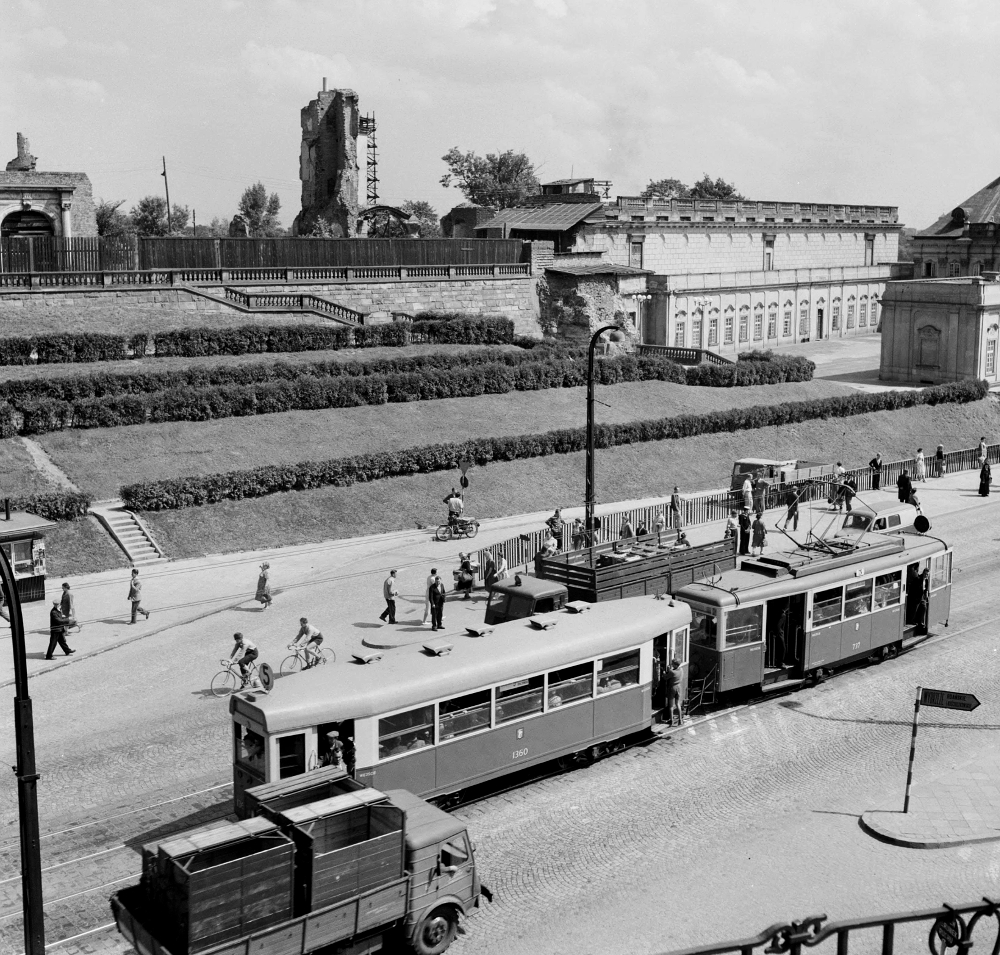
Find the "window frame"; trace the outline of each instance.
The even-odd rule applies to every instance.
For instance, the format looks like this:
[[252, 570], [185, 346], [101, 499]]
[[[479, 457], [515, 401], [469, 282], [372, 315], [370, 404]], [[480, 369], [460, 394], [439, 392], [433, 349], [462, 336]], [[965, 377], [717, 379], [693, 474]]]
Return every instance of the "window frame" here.
[[734, 343], [735, 325], [735, 311], [730, 305], [725, 311], [724, 316], [724, 344], [730, 344]]
[[858, 322], [859, 327], [867, 327], [868, 321], [868, 301], [867, 296], [862, 296], [859, 301]]
[[380, 722], [409, 713], [415, 713], [421, 710], [430, 710], [430, 721], [419, 724], [415, 723], [393, 732], [397, 738], [410, 733], [417, 733], [429, 730], [431, 738], [422, 749], [435, 746], [437, 742], [437, 708], [436, 703], [430, 703], [378, 715], [375, 728], [376, 732], [377, 760], [380, 763], [408, 755], [416, 750], [405, 748], [399, 752], [382, 755], [382, 746], [383, 734]]
[[[725, 626], [723, 636], [723, 649], [728, 650], [752, 645], [763, 641], [764, 637], [763, 621], [764, 617], [764, 604], [757, 604], [749, 606], [726, 609], [724, 618]], [[756, 614], [756, 637], [752, 639], [745, 637], [730, 641], [730, 622], [733, 617], [745, 614]], [[753, 627], [741, 626], [739, 632], [746, 632], [752, 636]]]
[[[929, 587], [930, 592], [934, 592], [950, 585], [952, 580], [952, 551], [949, 550], [943, 553], [933, 555], [930, 562], [931, 568]], [[944, 575], [940, 575], [937, 570], [941, 567], [944, 571]]]
[[749, 342], [749, 315], [750, 311], [749, 306], [744, 305], [740, 309], [740, 319], [739, 342]]
[[[544, 715], [546, 698], [546, 673], [543, 671], [517, 680], [495, 685], [494, 690], [494, 727], [500, 726], [531, 719]], [[538, 698], [538, 709], [510, 717], [500, 715], [500, 711], [505, 701], [501, 697], [501, 691], [520, 685], [525, 685], [529, 687], [529, 692], [535, 692], [529, 686], [534, 679], [540, 681], [537, 688]], [[517, 698], [517, 696], [506, 697], [507, 702]]]
[[[873, 603], [873, 612], [901, 605], [902, 598], [902, 570], [898, 569], [884, 574], [877, 574], [874, 578]], [[880, 600], [880, 596], [884, 596], [887, 593], [895, 599], [884, 599]]]
[[810, 310], [808, 301], [801, 300], [799, 304], [799, 337], [809, 337], [811, 333], [809, 312]]
[[869, 577], [847, 581], [844, 588], [844, 621], [854, 619], [871, 613], [873, 605], [873, 599], [874, 583], [873, 578]]
[[790, 301], [786, 301], [783, 311], [782, 332], [782, 337], [791, 337], [793, 328], [793, 305]]
[[[844, 618], [844, 584], [837, 585], [820, 590], [811, 592], [810, 596], [811, 610], [811, 626], [813, 630], [832, 625], [842, 623]], [[837, 610], [836, 616], [823, 617], [822, 619], [817, 619], [817, 599], [832, 595], [820, 605], [824, 609], [833, 607], [832, 598], [834, 591], [838, 592], [840, 598], [836, 604]]]
[[[599, 698], [614, 693], [636, 688], [641, 685], [641, 650], [639, 646], [628, 650], [619, 651], [609, 656], [597, 659], [595, 669], [596, 680], [595, 687], [595, 697]], [[601, 687], [602, 676], [607, 669], [608, 676], [613, 678], [619, 674], [630, 673], [634, 670], [634, 681], [613, 686]], [[627, 669], [622, 666], [623, 661], [629, 661]], [[610, 667], [618, 667], [612, 671]], [[634, 668], [631, 662], [634, 658]]]
[[[591, 701], [595, 698], [595, 687], [594, 689], [596, 666], [596, 659], [592, 659], [545, 672], [545, 713], [553, 709], [562, 709], [567, 706], [577, 705], [584, 702]], [[565, 680], [554, 687], [551, 681], [552, 674], [558, 674], [586, 666], [590, 666], [590, 690], [587, 696], [582, 695], [569, 700], [565, 700], [554, 706], [550, 703], [553, 691], [556, 687], [574, 684], [578, 677], [571, 680]], [[578, 684], [582, 686], [582, 681]]]
[[[494, 687], [490, 687], [467, 691], [459, 695], [440, 700], [435, 703], [437, 744], [440, 746], [486, 732], [494, 728], [493, 724], [495, 696]], [[476, 712], [485, 712], [487, 716], [485, 724], [472, 724], [470, 728], [445, 736], [443, 720], [446, 716], [454, 719], [463, 717]], [[487, 698], [446, 713], [442, 711], [443, 705], [482, 696], [484, 693]]]
[[772, 303], [768, 306], [767, 315], [767, 339], [777, 339], [777, 327], [778, 303]]

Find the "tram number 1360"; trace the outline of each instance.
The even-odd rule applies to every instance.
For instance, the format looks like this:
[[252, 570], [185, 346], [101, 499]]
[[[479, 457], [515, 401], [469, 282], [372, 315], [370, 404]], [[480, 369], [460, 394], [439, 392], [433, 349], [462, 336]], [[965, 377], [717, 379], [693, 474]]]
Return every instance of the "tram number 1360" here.
[[512, 759], [516, 760], [525, 756], [528, 755], [528, 746], [523, 748], [519, 749], [512, 752]]

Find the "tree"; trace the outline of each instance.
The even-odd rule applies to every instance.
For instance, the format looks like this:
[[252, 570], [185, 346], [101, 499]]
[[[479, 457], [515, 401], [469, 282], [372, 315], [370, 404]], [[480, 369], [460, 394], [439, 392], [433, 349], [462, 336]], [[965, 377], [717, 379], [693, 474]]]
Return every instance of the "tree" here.
[[185, 235], [189, 227], [190, 215], [190, 211], [188, 207], [179, 205], [175, 203], [172, 207], [169, 231], [169, 235]]
[[250, 236], [257, 237], [278, 235], [282, 233], [278, 218], [280, 203], [277, 193], [271, 193], [269, 197], [263, 184], [259, 181], [245, 190], [238, 204], [238, 211], [246, 219]]
[[428, 201], [421, 200], [406, 200], [399, 205], [400, 210], [411, 215], [411, 220], [419, 223], [421, 237], [441, 237], [441, 231], [439, 219], [435, 210]]
[[642, 198], [648, 199], [653, 198], [666, 200], [687, 198], [690, 192], [689, 187], [679, 180], [667, 178], [669, 179], [651, 180], [640, 194]]
[[703, 173], [702, 179], [696, 182], [689, 192], [689, 198], [702, 199], [740, 200], [745, 198], [733, 184], [727, 182], [720, 177], [713, 181], [707, 173]]
[[230, 221], [216, 216], [211, 221], [207, 227], [206, 231], [209, 236], [220, 237], [225, 237], [229, 235], [229, 227]]
[[167, 234], [166, 203], [165, 198], [155, 195], [146, 195], [130, 211], [129, 216], [136, 231], [141, 236], [162, 236]]
[[113, 236], [125, 234], [132, 230], [132, 224], [128, 216], [119, 209], [127, 200], [110, 201], [102, 199], [98, 199], [95, 209], [98, 236]]
[[472, 152], [463, 153], [454, 147], [442, 157], [449, 170], [440, 180], [441, 185], [447, 187], [454, 183], [469, 201], [481, 206], [501, 209], [515, 206], [526, 197], [539, 191], [539, 183], [530, 160], [525, 154], [508, 150], [499, 154], [491, 154], [481, 157]]

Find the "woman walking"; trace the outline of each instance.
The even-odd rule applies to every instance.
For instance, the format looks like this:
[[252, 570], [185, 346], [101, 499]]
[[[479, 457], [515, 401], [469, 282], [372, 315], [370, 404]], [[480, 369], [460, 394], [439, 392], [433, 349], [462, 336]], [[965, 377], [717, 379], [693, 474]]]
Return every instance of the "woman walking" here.
[[989, 496], [990, 492], [991, 474], [991, 467], [988, 461], [984, 461], [980, 473], [979, 495], [984, 497]]
[[919, 482], [926, 482], [926, 467], [925, 458], [922, 449], [918, 447], [916, 457], [915, 480]]
[[762, 554], [765, 548], [767, 532], [760, 513], [758, 514], [752, 524], [752, 547], [751, 552], [754, 554]]
[[258, 579], [255, 597], [255, 600], [263, 605], [261, 609], [266, 609], [272, 602], [269, 579], [269, 563], [265, 562], [260, 565], [260, 573]]

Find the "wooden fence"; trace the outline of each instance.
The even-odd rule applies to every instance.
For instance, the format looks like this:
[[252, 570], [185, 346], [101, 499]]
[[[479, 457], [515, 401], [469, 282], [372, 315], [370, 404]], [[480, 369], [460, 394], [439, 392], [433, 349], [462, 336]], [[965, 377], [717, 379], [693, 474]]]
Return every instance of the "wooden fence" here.
[[523, 242], [509, 239], [331, 239], [284, 237], [271, 238], [185, 237], [76, 237], [33, 236], [0, 239], [0, 273], [73, 272], [94, 272], [128, 270], [295, 268], [472, 266], [513, 264], [522, 262]]
[[[613, 511], [600, 515], [601, 525], [597, 535], [600, 541], [619, 540], [626, 518], [635, 533], [644, 525], [651, 533], [659, 515], [663, 515], [668, 530], [675, 528], [668, 497], [652, 505]], [[743, 507], [741, 491], [713, 491], [684, 497], [682, 504], [682, 527], [705, 524], [727, 518], [731, 510]], [[497, 561], [502, 554], [511, 570], [522, 564], [528, 570], [549, 534], [547, 528], [542, 527], [480, 550], [478, 556], [480, 567], [484, 566], [487, 552]], [[980, 469], [978, 448], [950, 452], [945, 455], [947, 473]], [[884, 463], [881, 472], [882, 489], [893, 490], [903, 470], [907, 470], [912, 480], [916, 469], [915, 458]], [[804, 482], [794, 485], [800, 489], [800, 502], [828, 499], [831, 489], [830, 484], [823, 482]], [[845, 478], [854, 477], [859, 492], [871, 490], [873, 473], [868, 466], [845, 471]], [[765, 497], [765, 510], [784, 508], [784, 488], [771, 487]], [[571, 523], [565, 523], [560, 544], [563, 551], [573, 549]], [[1000, 462], [1000, 444], [988, 445], [987, 459], [992, 466]], [[929, 456], [926, 463], [928, 477], [935, 477], [936, 462]], [[920, 485], [915, 482], [914, 487], [919, 498]]]

